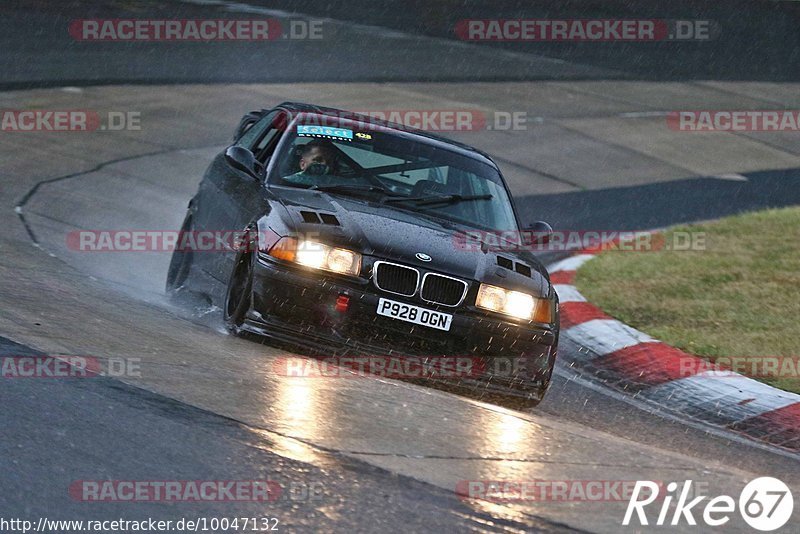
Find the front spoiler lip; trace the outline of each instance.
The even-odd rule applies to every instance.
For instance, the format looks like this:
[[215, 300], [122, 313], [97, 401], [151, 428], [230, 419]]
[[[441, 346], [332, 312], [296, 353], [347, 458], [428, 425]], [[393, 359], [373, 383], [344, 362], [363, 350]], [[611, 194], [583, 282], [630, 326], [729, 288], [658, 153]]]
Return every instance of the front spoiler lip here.
[[300, 346], [322, 355], [339, 357], [344, 356], [364, 356], [387, 353], [392, 356], [418, 357], [420, 355], [389, 349], [384, 346], [375, 345], [340, 335], [333, 331], [331, 335], [321, 335], [310, 330], [291, 329], [283, 323], [277, 323], [268, 320], [256, 312], [250, 311], [241, 328], [245, 331]]
[[[407, 353], [363, 342], [342, 336], [323, 336], [310, 331], [301, 331], [288, 328], [284, 325], [271, 322], [251, 311], [240, 328], [249, 333], [266, 337], [284, 343], [310, 350], [315, 357], [369, 356], [388, 352], [387, 356], [410, 357], [419, 357], [418, 354]], [[502, 395], [537, 401], [541, 401], [549, 387], [550, 380], [532, 382], [526, 387], [522, 388], [497, 378], [487, 377], [483, 380], [467, 377], [459, 377], [457, 385], [451, 380], [436, 378], [419, 379], [429, 383], [436, 383], [451, 386], [456, 386], [461, 389], [480, 389], [482, 393]], [[376, 374], [377, 378], [383, 378]]]

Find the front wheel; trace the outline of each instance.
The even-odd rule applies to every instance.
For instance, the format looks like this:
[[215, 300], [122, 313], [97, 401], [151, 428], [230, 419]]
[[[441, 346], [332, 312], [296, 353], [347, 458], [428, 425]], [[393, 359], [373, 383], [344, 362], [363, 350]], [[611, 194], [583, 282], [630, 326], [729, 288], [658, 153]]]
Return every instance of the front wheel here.
[[227, 289], [224, 307], [224, 321], [227, 329], [234, 335], [241, 335], [243, 332], [242, 328], [247, 314], [250, 309], [252, 300], [251, 296], [253, 283], [253, 253], [248, 251], [243, 251], [238, 254]]
[[[167, 295], [171, 297], [176, 297], [183, 289], [189, 277], [193, 261], [193, 254], [191, 250], [181, 250], [177, 246], [172, 255], [168, 270], [165, 290]], [[182, 236], [192, 231], [192, 218], [191, 214], [187, 214], [179, 234], [178, 244], [182, 242]]]

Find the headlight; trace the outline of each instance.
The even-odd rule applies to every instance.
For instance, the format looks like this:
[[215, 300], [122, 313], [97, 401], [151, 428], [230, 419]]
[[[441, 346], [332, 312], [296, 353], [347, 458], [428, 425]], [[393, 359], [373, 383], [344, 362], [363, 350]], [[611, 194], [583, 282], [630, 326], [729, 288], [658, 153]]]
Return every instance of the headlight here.
[[357, 276], [360, 272], [361, 260], [361, 254], [346, 249], [334, 247], [313, 241], [301, 240], [291, 237], [283, 237], [268, 251], [269, 255], [275, 258], [300, 264], [311, 268], [329, 271], [337, 273]]
[[477, 307], [522, 319], [543, 323], [552, 323], [552, 306], [549, 300], [534, 297], [526, 293], [504, 289], [493, 285], [481, 284], [476, 301]]

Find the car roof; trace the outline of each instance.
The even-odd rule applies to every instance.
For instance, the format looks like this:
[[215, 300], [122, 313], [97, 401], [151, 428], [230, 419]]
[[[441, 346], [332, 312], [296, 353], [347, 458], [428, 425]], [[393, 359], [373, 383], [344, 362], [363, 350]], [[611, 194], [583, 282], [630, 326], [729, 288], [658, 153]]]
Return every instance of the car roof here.
[[488, 164], [499, 171], [498, 167], [489, 155], [471, 146], [421, 130], [350, 111], [299, 102], [286, 101], [272, 109], [282, 109], [294, 113], [309, 113], [361, 121], [365, 123], [385, 127], [396, 131], [400, 134], [409, 134], [431, 144], [444, 144], [450, 149]]

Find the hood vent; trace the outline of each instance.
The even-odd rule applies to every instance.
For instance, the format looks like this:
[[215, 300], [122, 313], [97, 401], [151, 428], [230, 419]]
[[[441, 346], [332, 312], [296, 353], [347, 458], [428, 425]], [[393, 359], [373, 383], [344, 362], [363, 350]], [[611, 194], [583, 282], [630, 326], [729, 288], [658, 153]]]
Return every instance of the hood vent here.
[[502, 267], [509, 270], [513, 270], [513, 264], [512, 260], [509, 259], [504, 257], [498, 256], [497, 257], [497, 264]]
[[309, 223], [320, 224], [321, 222], [317, 213], [309, 211], [299, 211], [302, 218], [305, 223]]
[[504, 268], [508, 270], [514, 271], [522, 275], [530, 278], [532, 275], [532, 271], [530, 266], [520, 263], [514, 263], [511, 259], [501, 256], [497, 256], [497, 265]]
[[319, 214], [321, 218], [321, 219], [324, 224], [331, 225], [340, 226], [340, 223], [338, 219], [332, 214], [321, 213]]
[[531, 276], [531, 268], [528, 266], [520, 263], [516, 263], [515, 268], [516, 272], [530, 278]]
[[336, 226], [340, 226], [339, 220], [332, 214], [322, 213], [318, 213], [310, 211], [299, 211], [304, 223], [315, 224], [323, 224]]

